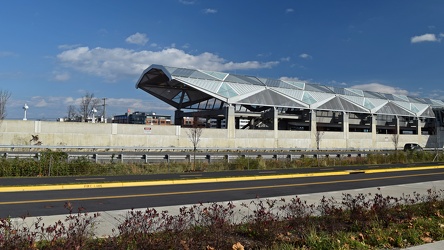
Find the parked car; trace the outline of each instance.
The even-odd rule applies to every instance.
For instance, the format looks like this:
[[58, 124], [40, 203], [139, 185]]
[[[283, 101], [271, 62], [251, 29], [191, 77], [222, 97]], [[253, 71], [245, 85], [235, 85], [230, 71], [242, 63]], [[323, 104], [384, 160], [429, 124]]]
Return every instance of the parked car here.
[[413, 143], [406, 143], [404, 146], [404, 151], [422, 151], [423, 149], [419, 144]]

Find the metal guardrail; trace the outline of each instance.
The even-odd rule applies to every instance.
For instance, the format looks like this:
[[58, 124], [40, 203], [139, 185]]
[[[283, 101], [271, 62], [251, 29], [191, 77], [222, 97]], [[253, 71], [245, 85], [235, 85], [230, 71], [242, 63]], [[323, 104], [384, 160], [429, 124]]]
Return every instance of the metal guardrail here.
[[[36, 145], [0, 145], [0, 149], [4, 151], [29, 150], [46, 150], [44, 149], [67, 151], [104, 151], [108, 152], [121, 151], [125, 152], [126, 151], [139, 152], [137, 151], [156, 152], [166, 152], [173, 151], [178, 152], [189, 151], [193, 151], [193, 147], [144, 147], [122, 146], [66, 146]], [[207, 152], [215, 152], [250, 151], [254, 152], [261, 151], [277, 152], [304, 151], [317, 151], [316, 148], [250, 148], [232, 148], [210, 147], [198, 147], [197, 150]], [[322, 148], [322, 151], [375, 151], [375, 149], [371, 148]], [[382, 151], [393, 150], [393, 148], [383, 148], [376, 151]]]
[[[135, 162], [139, 163], [182, 162], [186, 161], [191, 162], [194, 157], [192, 148], [185, 147], [181, 148], [167, 147], [156, 148], [148, 147], [95, 147], [65, 146], [50, 146], [32, 145], [28, 146], [0, 145], [0, 157], [8, 158], [31, 159], [39, 160], [41, 156], [41, 152], [48, 150], [56, 150], [68, 153], [68, 162], [75, 159], [84, 158], [98, 163], [113, 162]], [[302, 158], [333, 158], [337, 159], [351, 157], [366, 157], [369, 153], [386, 154], [394, 149], [376, 151], [368, 149], [353, 150], [327, 149], [320, 151], [308, 149], [282, 148], [241, 148], [235, 149], [229, 148], [198, 148], [195, 156], [197, 161], [205, 161], [209, 162], [216, 161], [228, 161], [236, 159], [240, 157], [247, 158], [257, 158], [283, 160], [290, 160]], [[427, 148], [426, 150], [435, 151], [436, 149]]]
[[[86, 152], [77, 152], [75, 153], [68, 153], [67, 160], [70, 161], [82, 158], [99, 163], [109, 163], [113, 162], [128, 163], [158, 163], [163, 162], [167, 163], [172, 162], [190, 162], [194, 160], [194, 155], [186, 152], [173, 154], [153, 153], [150, 154], [136, 153], [127, 154], [123, 153], [118, 154]], [[278, 160], [291, 160], [305, 158], [335, 158], [337, 159], [347, 157], [366, 157], [367, 153], [324, 153], [319, 155], [315, 152], [308, 152], [296, 154], [286, 153], [279, 153], [279, 154], [272, 152], [267, 153], [261, 152], [260, 154], [252, 153], [240, 154], [236, 152], [214, 153], [206, 153], [200, 152], [195, 155], [195, 159], [200, 162], [206, 162], [210, 163], [216, 161], [225, 161], [229, 162], [239, 158], [246, 158], [253, 159], [260, 158], [269, 160], [273, 159]], [[9, 159], [19, 158], [20, 159], [31, 159], [40, 160], [41, 156], [41, 152], [34, 153], [12, 152], [7, 152], [0, 155], [2, 157]]]

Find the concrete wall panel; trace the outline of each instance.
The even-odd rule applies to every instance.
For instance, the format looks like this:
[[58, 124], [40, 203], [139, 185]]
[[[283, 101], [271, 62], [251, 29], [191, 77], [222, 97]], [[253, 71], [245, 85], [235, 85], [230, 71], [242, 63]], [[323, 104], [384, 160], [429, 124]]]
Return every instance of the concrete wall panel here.
[[[0, 125], [0, 145], [34, 145], [37, 141], [31, 141], [33, 135], [38, 135], [42, 144], [50, 146], [90, 146], [113, 147], [168, 147], [189, 148], [193, 146], [187, 134], [190, 128], [182, 128], [178, 126], [159, 126], [124, 124], [106, 124], [55, 122], [39, 121], [4, 120]], [[316, 142], [314, 134], [310, 131], [288, 131], [258, 130], [234, 130], [235, 137], [230, 139], [228, 129], [204, 129], [202, 133], [201, 140], [198, 146], [204, 148], [279, 148], [312, 149], [316, 148]], [[322, 136], [320, 149], [394, 149], [392, 135], [354, 132], [347, 132], [348, 138], [341, 132], [329, 132], [325, 131]], [[437, 136], [419, 135], [407, 135], [401, 134], [399, 138], [398, 148], [402, 148], [404, 144], [410, 142], [432, 147], [436, 144]], [[444, 135], [437, 137], [442, 146]]]

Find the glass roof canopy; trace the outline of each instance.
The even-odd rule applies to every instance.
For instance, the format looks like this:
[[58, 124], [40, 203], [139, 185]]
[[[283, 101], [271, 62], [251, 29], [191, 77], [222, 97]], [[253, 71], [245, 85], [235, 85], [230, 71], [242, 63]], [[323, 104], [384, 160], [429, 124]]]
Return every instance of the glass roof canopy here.
[[432, 108], [444, 108], [444, 102], [440, 100], [374, 92], [348, 88], [341, 88], [303, 82], [264, 78], [219, 72], [154, 65], [150, 65], [142, 74], [136, 84], [136, 88], [141, 89], [178, 109], [213, 110], [221, 109], [229, 105], [239, 105], [261, 107], [281, 107], [320, 110], [339, 111], [362, 113], [435, 118]]

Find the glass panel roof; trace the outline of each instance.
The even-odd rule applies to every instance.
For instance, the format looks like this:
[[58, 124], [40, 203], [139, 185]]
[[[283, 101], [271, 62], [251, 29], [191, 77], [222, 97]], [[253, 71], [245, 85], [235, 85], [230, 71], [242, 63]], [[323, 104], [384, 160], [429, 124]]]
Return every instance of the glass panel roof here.
[[340, 96], [345, 99], [361, 106], [363, 106], [364, 102], [364, 98], [362, 97], [357, 96], [343, 95], [345, 96]]
[[277, 87], [291, 89], [295, 89], [296, 87], [283, 81], [275, 79], [272, 79], [260, 78], [258, 79], [265, 83], [265, 85], [269, 86], [270, 87]]
[[299, 89], [303, 90], [305, 88], [305, 84], [304, 82], [300, 82], [285, 80], [282, 81], [285, 82]]
[[190, 69], [180, 68], [176, 68], [172, 73], [172, 75], [177, 76], [188, 77], [192, 75], [196, 70]]
[[[273, 79], [211, 71], [181, 68], [158, 65], [152, 65], [144, 71], [143, 75], [139, 79], [135, 88], [139, 88], [169, 103], [181, 101], [183, 88], [188, 93], [183, 95], [182, 102], [188, 105], [202, 101], [206, 105], [213, 105], [205, 101], [211, 96], [218, 98], [226, 102], [230, 99], [230, 104], [236, 104], [239, 99], [253, 101], [255, 105], [291, 105], [308, 107], [309, 104], [312, 108], [320, 106], [337, 110], [341, 105], [343, 109], [365, 112], [369, 109], [380, 114], [401, 115], [412, 115], [422, 113], [428, 116], [427, 111], [431, 106], [444, 108], [444, 102], [440, 100], [414, 97], [396, 94], [389, 94], [356, 89], [335, 87], [290, 80]], [[334, 102], [330, 99], [335, 98]]]
[[239, 95], [226, 83], [223, 83], [217, 92], [219, 94], [225, 97], [227, 97], [228, 98]]
[[232, 82], [242, 83], [247, 84], [259, 85], [264, 86], [264, 83], [260, 82], [258, 78], [246, 76], [239, 75], [235, 75], [231, 74], [226, 77], [225, 81]]
[[281, 93], [282, 94], [289, 96], [294, 99], [300, 100], [301, 102], [304, 92], [305, 91], [294, 89], [289, 89], [275, 88], [271, 88], [274, 90]]
[[365, 107], [369, 109], [374, 109], [375, 107], [375, 106], [371, 101], [366, 98], [364, 100], [364, 105], [363, 103], [364, 107]]
[[204, 79], [211, 80], [219, 80], [218, 78], [210, 76], [211, 75], [206, 74], [196, 70], [196, 71], [192, 73], [189, 77], [194, 78]]
[[206, 71], [202, 70], [200, 71], [211, 76], [219, 80], [224, 80], [225, 78], [228, 74], [228, 73], [217, 72], [211, 71]]
[[409, 101], [407, 97], [408, 96], [403, 95], [399, 95], [393, 94], [394, 99], [398, 101], [403, 101], [407, 102]]
[[225, 83], [228, 84], [230, 86], [240, 95], [246, 94], [260, 90], [266, 89], [264, 88], [266, 87], [255, 85], [243, 84], [237, 83], [233, 83], [229, 82], [231, 83]]
[[343, 88], [333, 87], [328, 87], [330, 90], [337, 94], [345, 95], [345, 90]]
[[379, 93], [375, 92], [367, 91], [363, 91], [364, 95], [364, 97], [374, 98], [385, 99], [387, 98], [383, 95]]
[[309, 94], [311, 93], [305, 92], [304, 93], [302, 99], [303, 102], [308, 104], [312, 104], [318, 102]]
[[325, 93], [335, 93], [332, 91], [328, 88], [324, 86], [318, 84], [314, 84], [306, 83], [305, 86], [305, 90], [308, 91], [327, 92]]
[[415, 103], [420, 103], [425, 104], [427, 103], [424, 99], [415, 97], [408, 96], [409, 101]]
[[355, 89], [345, 88], [345, 94], [347, 95], [351, 95], [354, 96], [352, 95], [362, 96], [363, 98], [364, 94], [363, 91], [358, 89]]
[[418, 113], [420, 111], [414, 104], [410, 104], [411, 106], [410, 110], [416, 113]]
[[191, 85], [198, 87], [202, 89], [208, 90], [212, 92], [216, 92], [219, 88], [222, 83], [223, 82], [213, 80], [209, 80], [199, 79], [189, 78], [177, 77], [176, 79], [182, 81], [180, 82], [185, 82], [190, 84]]
[[367, 110], [351, 102], [346, 100], [339, 97], [337, 97], [341, 102], [344, 109], [344, 110], [348, 111], [359, 112], [369, 112], [369, 110]]

